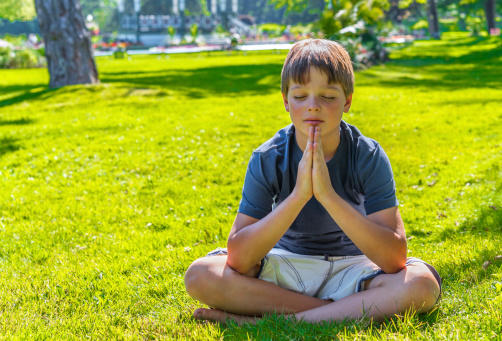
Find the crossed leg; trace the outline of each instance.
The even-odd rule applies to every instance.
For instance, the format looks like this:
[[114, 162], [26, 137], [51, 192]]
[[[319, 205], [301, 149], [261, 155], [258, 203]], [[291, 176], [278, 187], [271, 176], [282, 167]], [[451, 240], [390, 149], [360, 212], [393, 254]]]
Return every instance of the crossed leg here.
[[335, 302], [323, 300], [290, 291], [268, 282], [254, 278], [260, 269], [258, 265], [245, 275], [238, 274], [226, 264], [226, 256], [215, 256], [197, 259], [189, 268], [185, 276], [186, 291], [191, 297], [217, 309], [200, 308], [194, 311], [195, 318], [224, 322], [229, 317], [238, 323], [247, 322], [254, 322], [256, 318], [268, 313], [276, 313], [311, 322], [328, 321], [340, 321], [346, 319], [355, 319], [364, 315], [375, 320], [381, 320], [386, 316], [402, 313], [410, 309], [420, 312], [428, 311], [433, 307], [440, 292], [439, 285], [431, 272], [425, 264], [419, 263], [411, 264], [395, 274], [382, 274], [366, 282], [364, 291], [350, 295]]

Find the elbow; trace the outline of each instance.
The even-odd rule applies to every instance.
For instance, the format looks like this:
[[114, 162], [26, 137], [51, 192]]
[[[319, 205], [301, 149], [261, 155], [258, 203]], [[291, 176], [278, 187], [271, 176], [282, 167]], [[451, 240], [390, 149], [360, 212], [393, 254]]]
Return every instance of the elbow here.
[[235, 248], [231, 247], [230, 243], [228, 243], [227, 248], [228, 252], [227, 257], [227, 265], [233, 270], [238, 273], [242, 275], [245, 275], [252, 267], [252, 265], [247, 264], [245, 255], [240, 254], [240, 252]]
[[401, 245], [392, 255], [387, 261], [381, 268], [385, 273], [390, 274], [398, 273], [400, 271], [406, 266], [407, 258], [407, 246], [406, 239], [404, 239], [404, 243], [401, 243]]
[[402, 252], [400, 252], [393, 257], [388, 263], [381, 267], [382, 270], [387, 274], [392, 274], [397, 273], [402, 270], [406, 266], [407, 256], [406, 249]]
[[403, 259], [405, 260], [396, 260], [393, 262], [388, 264], [384, 267], [381, 267], [383, 271], [387, 274], [393, 274], [397, 273], [403, 269], [406, 265], [406, 258]]
[[251, 268], [251, 267], [240, 259], [238, 255], [235, 255], [231, 256], [232, 254], [230, 251], [227, 256], [227, 265], [233, 270], [239, 274], [244, 275], [248, 273]]

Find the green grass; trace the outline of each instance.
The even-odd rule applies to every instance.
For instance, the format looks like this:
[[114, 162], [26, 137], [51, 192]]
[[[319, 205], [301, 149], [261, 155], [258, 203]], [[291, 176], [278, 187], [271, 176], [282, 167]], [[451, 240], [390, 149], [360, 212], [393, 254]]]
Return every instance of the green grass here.
[[[408, 238], [409, 253], [433, 264], [444, 278], [443, 298], [437, 309], [429, 314], [398, 317], [383, 323], [308, 324], [291, 322], [273, 315], [252, 326], [201, 324], [191, 318], [191, 311], [199, 305], [184, 292], [183, 275], [190, 262], [216, 247], [223, 247], [237, 208], [249, 153], [290, 121], [284, 110], [279, 89], [281, 67], [285, 56], [272, 54], [175, 56], [168, 59], [136, 56], [131, 60], [97, 59], [102, 84], [95, 86], [74, 86], [47, 91], [47, 70], [0, 70], [0, 289], [0, 334], [3, 339], [265, 339], [269, 340], [366, 339], [502, 339], [502, 290], [496, 284], [502, 282], [502, 261], [493, 258], [502, 253], [502, 42], [500, 38], [474, 38], [452, 34], [441, 41], [417, 41], [412, 47], [392, 52], [392, 62], [357, 73], [353, 106], [345, 119], [382, 144], [392, 162]], [[483, 262], [493, 262], [484, 270]]]

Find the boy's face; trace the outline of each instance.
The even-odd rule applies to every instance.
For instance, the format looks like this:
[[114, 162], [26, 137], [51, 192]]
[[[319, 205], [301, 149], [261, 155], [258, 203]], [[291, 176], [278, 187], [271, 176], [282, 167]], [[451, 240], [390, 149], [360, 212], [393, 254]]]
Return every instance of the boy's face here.
[[328, 84], [328, 76], [314, 67], [310, 68], [310, 82], [304, 85], [293, 82], [290, 83], [288, 95], [283, 94], [284, 105], [286, 109], [290, 114], [291, 119], [296, 131], [301, 136], [296, 136], [302, 141], [307, 141], [310, 126], [320, 126], [323, 140], [338, 136], [339, 132], [339, 126], [344, 112], [348, 112], [350, 108], [352, 100], [352, 94], [346, 99], [343, 89], [340, 84]]

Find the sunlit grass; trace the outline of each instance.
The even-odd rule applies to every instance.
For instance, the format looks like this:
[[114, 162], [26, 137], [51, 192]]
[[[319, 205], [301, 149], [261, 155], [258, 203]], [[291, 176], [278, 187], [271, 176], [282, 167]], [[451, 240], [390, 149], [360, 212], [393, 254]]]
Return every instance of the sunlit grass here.
[[437, 267], [445, 282], [442, 302], [432, 314], [394, 318], [382, 324], [352, 323], [315, 325], [291, 322], [272, 315], [256, 326], [230, 327], [199, 324], [191, 318], [191, 310], [200, 305], [184, 293], [183, 275], [191, 261], [224, 244], [239, 202], [244, 173], [251, 152], [290, 121], [282, 103], [279, 86], [284, 54], [174, 56], [168, 59], [136, 56], [131, 60], [97, 59], [102, 84], [47, 90], [47, 70], [0, 70], [0, 334], [7, 339], [91, 338], [156, 339], [332, 339], [472, 339], [501, 337], [502, 292], [495, 285], [502, 281], [502, 261], [493, 258], [502, 253], [502, 101], [502, 44], [500, 38], [479, 39], [458, 35], [438, 42], [420, 42], [392, 53], [393, 62], [357, 73], [353, 107], [345, 119], [382, 144], [393, 164], [401, 212], [406, 223], [410, 256], [418, 256]]

